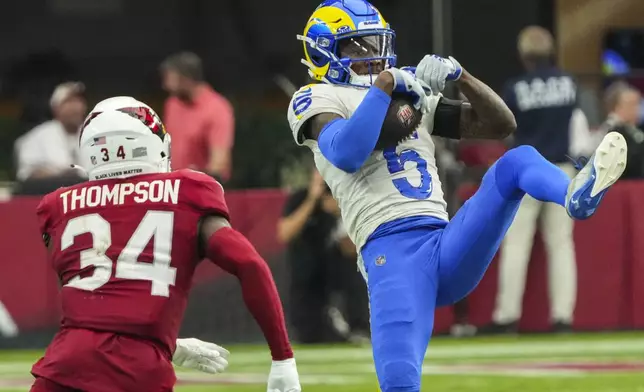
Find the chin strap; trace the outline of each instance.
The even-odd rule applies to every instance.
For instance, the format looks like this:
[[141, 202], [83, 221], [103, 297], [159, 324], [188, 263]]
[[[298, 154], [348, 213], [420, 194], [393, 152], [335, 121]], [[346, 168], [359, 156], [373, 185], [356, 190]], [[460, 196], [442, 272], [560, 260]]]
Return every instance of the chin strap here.
[[320, 46], [316, 41], [309, 37], [301, 35], [296, 35], [297, 40], [304, 42], [305, 44], [318, 51], [324, 56], [329, 59], [330, 63], [335, 62], [341, 65], [349, 74], [348, 83], [343, 83], [333, 82], [324, 76], [320, 78], [314, 72], [317, 67], [310, 62], [304, 59], [301, 59], [301, 63], [305, 65], [308, 69], [309, 76], [314, 79], [319, 80], [327, 84], [346, 85], [357, 87], [368, 88], [372, 86], [373, 82], [378, 75], [373, 74], [365, 75], [359, 75], [349, 66], [343, 66], [341, 61], [334, 53], [330, 52], [325, 48]]

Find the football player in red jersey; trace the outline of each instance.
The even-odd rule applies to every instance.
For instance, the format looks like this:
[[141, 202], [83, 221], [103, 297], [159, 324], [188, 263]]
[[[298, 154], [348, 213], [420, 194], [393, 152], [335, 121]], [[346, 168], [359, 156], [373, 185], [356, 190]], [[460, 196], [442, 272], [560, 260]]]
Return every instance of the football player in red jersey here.
[[170, 138], [159, 118], [150, 107], [130, 97], [116, 97], [100, 102], [87, 117], [80, 136], [80, 155], [90, 181], [72, 187], [60, 189], [44, 197], [37, 210], [42, 235], [61, 285], [62, 313], [61, 328], [44, 355], [33, 367], [32, 372], [36, 379], [31, 391], [153, 392], [171, 391], [176, 380], [172, 362], [213, 373], [225, 369], [227, 352], [217, 346], [194, 339], [177, 339], [195, 268], [202, 258], [207, 258], [239, 279], [245, 303], [261, 328], [270, 348], [273, 360], [268, 380], [268, 391], [273, 392], [297, 392], [301, 390], [295, 362], [286, 329], [282, 306], [269, 268], [245, 237], [231, 228], [223, 189], [220, 184], [207, 175], [189, 170], [170, 172]]

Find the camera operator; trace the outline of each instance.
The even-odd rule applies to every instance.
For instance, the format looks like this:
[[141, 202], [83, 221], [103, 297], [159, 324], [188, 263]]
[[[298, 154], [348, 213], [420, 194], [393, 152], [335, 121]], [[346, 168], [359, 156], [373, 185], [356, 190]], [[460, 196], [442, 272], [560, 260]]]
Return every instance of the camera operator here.
[[[362, 337], [368, 329], [368, 310], [366, 288], [356, 267], [357, 254], [355, 246], [348, 236], [343, 226], [338, 205], [324, 181], [318, 172], [314, 170], [308, 189], [302, 189], [295, 192], [289, 197], [277, 229], [278, 239], [287, 245], [287, 261], [290, 274], [290, 320], [299, 342], [304, 343], [324, 343], [350, 340]], [[334, 293], [340, 293], [344, 303], [345, 312], [340, 312], [331, 299]]]

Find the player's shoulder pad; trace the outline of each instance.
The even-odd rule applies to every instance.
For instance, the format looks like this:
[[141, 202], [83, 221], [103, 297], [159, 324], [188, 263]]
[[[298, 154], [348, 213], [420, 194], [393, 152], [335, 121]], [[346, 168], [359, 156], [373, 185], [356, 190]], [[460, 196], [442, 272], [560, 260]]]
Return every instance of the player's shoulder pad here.
[[318, 104], [318, 99], [328, 99], [332, 97], [333, 91], [329, 85], [325, 84], [310, 84], [300, 88], [294, 93], [289, 104], [289, 108], [288, 112], [290, 117], [300, 118], [305, 117], [308, 111], [314, 109]]
[[183, 184], [181, 194], [189, 205], [203, 215], [213, 214], [222, 216], [229, 220], [229, 212], [225, 201], [223, 185], [207, 174], [189, 169], [183, 169], [172, 173], [177, 178], [181, 179]]
[[205, 184], [208, 186], [212, 186], [216, 188], [220, 188], [222, 193], [224, 192], [223, 187], [219, 182], [212, 177], [202, 172], [190, 169], [183, 169], [172, 172], [179, 178], [188, 179], [186, 180]]
[[58, 215], [58, 208], [57, 204], [62, 187], [59, 189], [44, 196], [39, 203], [36, 209], [36, 213], [41, 234], [49, 232], [56, 221], [60, 218]]
[[49, 193], [42, 198], [36, 209], [37, 215], [40, 223], [45, 223], [44, 219], [48, 225], [49, 228], [62, 219], [63, 214], [61, 196], [73, 190], [88, 186], [88, 182], [82, 182], [77, 184], [59, 188]]
[[310, 119], [317, 114], [326, 113], [334, 113], [342, 117], [347, 118], [348, 114], [338, 95], [339, 91], [337, 86], [321, 83], [306, 85], [295, 92], [289, 104], [288, 113], [287, 117], [296, 142], [301, 145], [303, 142], [300, 132], [300, 128]]

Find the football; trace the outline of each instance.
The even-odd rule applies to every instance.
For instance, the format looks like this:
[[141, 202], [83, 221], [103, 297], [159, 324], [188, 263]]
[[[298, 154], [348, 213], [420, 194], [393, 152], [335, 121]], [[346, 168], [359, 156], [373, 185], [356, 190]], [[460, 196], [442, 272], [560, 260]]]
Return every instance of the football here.
[[422, 118], [422, 112], [414, 107], [411, 99], [408, 95], [394, 94], [391, 101], [389, 108], [382, 127], [378, 141], [375, 148], [377, 150], [381, 150], [388, 147], [393, 147], [410, 137], [419, 125]]

